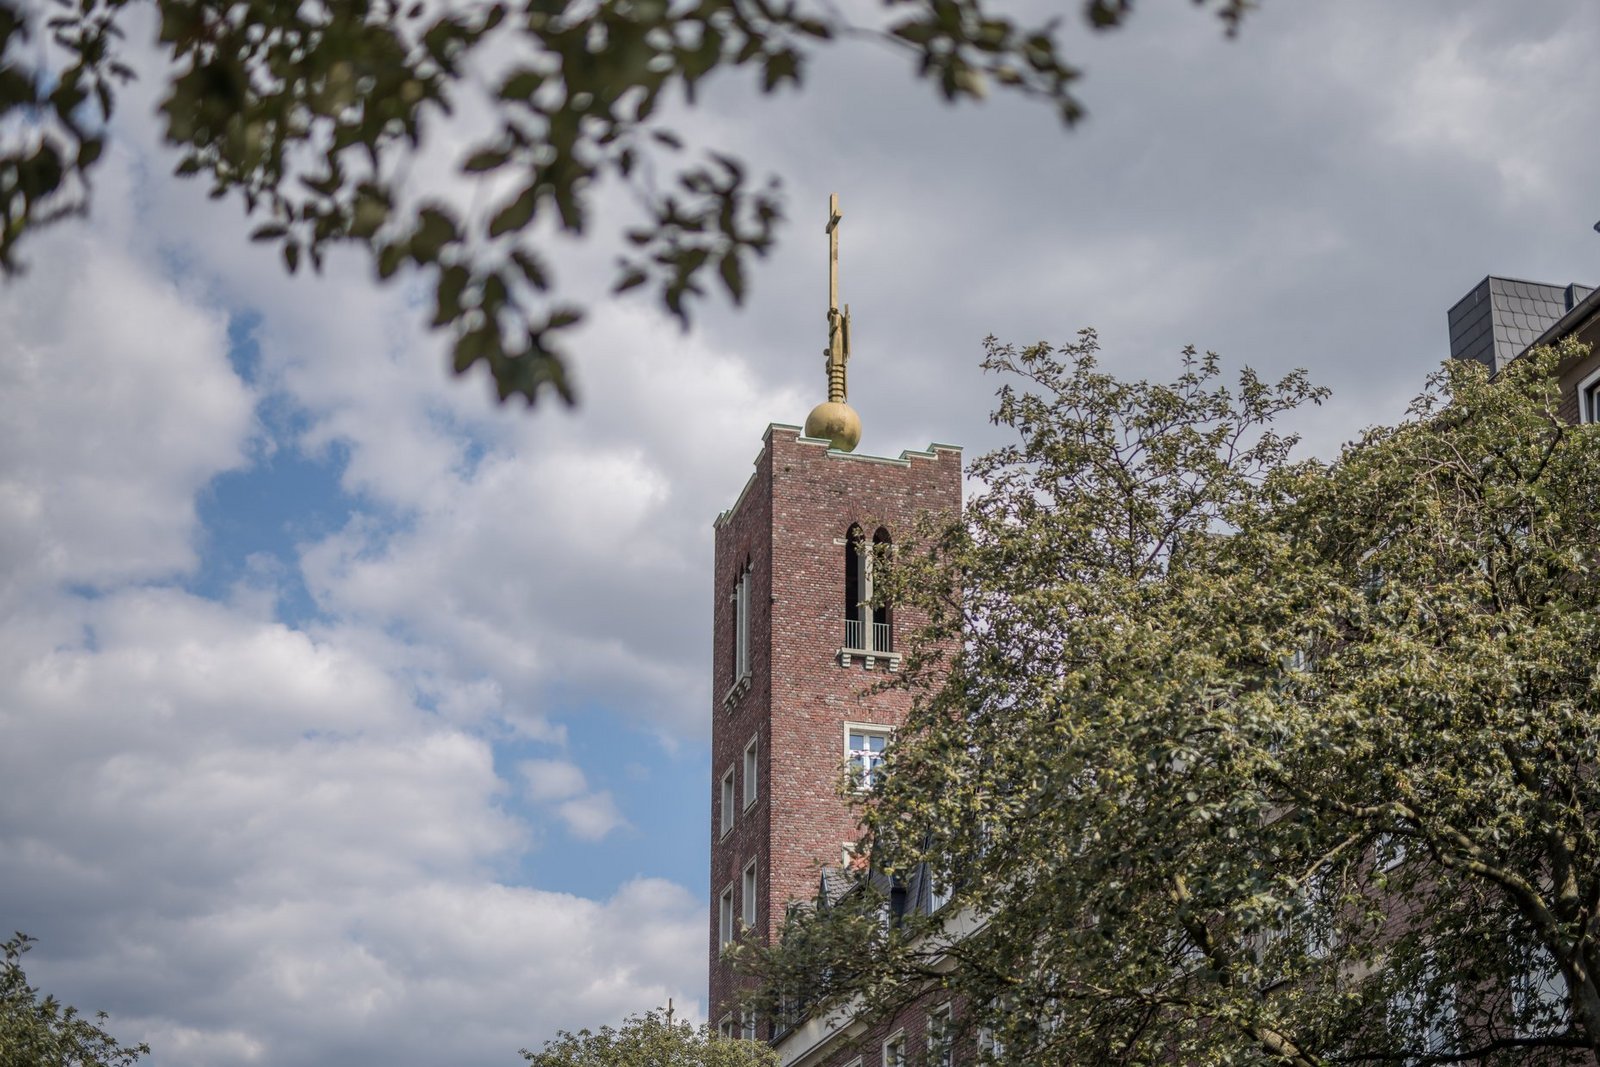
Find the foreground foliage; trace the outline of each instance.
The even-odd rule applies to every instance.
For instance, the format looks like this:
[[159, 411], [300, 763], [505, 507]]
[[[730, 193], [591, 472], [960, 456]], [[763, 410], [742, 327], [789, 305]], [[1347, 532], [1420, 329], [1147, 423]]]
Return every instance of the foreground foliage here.
[[[1519, 359], [1491, 383], [1478, 363], [1453, 363], [1437, 374], [1402, 425], [1370, 430], [1330, 463], [1293, 461], [1272, 420], [1323, 395], [1297, 373], [1272, 386], [1245, 372], [1236, 391], [1222, 387], [1215, 358], [1190, 355], [1176, 384], [1122, 383], [1098, 371], [1093, 333], [1059, 350], [991, 345], [986, 366], [1007, 376], [995, 419], [1020, 437], [973, 468], [988, 490], [970, 502], [963, 524], [929, 533], [930, 556], [901, 551], [888, 593], [931, 612], [930, 646], [957, 650], [914, 659], [906, 676], [920, 696], [863, 816], [873, 865], [904, 878], [924, 863], [956, 896], [944, 913], [890, 924], [867, 893], [792, 919], [783, 945], [747, 960], [766, 980], [763, 1010], [781, 1013], [845, 1002], [881, 1013], [933, 989], [957, 994], [994, 1060], [1008, 1063], [1371, 1064], [1590, 1062], [1600, 1047], [1600, 430], [1559, 420], [1554, 370], [1582, 352], [1575, 344]], [[942, 929], [958, 913], [980, 924], [959, 940]]]
[[[776, 182], [750, 181], [743, 163], [723, 150], [689, 156], [682, 138], [657, 115], [658, 104], [694, 99], [713, 73], [739, 71], [765, 94], [802, 85], [808, 63], [821, 49], [865, 41], [890, 44], [948, 101], [982, 98], [990, 87], [1043, 100], [1069, 125], [1083, 114], [1074, 90], [1079, 73], [1059, 52], [1059, 18], [1029, 24], [984, 0], [886, 0], [886, 16], [858, 25], [831, 3], [802, 0], [527, 0], [451, 5], [393, 0], [329, 0], [311, 5], [252, 0], [84, 0], [56, 5], [0, 1], [0, 269], [15, 270], [18, 244], [38, 227], [83, 211], [117, 95], [133, 75], [124, 41], [142, 9], [160, 22], [156, 57], [165, 140], [179, 151], [178, 176], [200, 178], [260, 222], [253, 237], [277, 246], [290, 273], [305, 259], [319, 269], [328, 247], [344, 243], [365, 250], [382, 279], [411, 268], [431, 281], [436, 325], [451, 332], [456, 371], [486, 363], [502, 397], [574, 396], [559, 336], [582, 312], [561, 296], [557, 238], [590, 236], [599, 204], [609, 205], [608, 229], [624, 232], [614, 288], [652, 287], [666, 309], [686, 323], [691, 302], [717, 280], [736, 303], [743, 296], [748, 259], [769, 249], [782, 210]], [[425, 138], [473, 139], [485, 112], [492, 132], [467, 145], [455, 161], [476, 210], [466, 217], [455, 205], [423, 196], [408, 178]], [[1132, 0], [1087, 0], [1082, 18], [1097, 30], [1119, 25], [1131, 12]], [[1215, 7], [1231, 33], [1253, 0], [1193, 0]], [[627, 195], [600, 196], [608, 182]]]
[[563, 1032], [537, 1052], [522, 1051], [531, 1067], [777, 1067], [776, 1055], [763, 1043], [723, 1038], [708, 1026], [697, 1029], [682, 1020], [674, 1022], [671, 1013], [650, 1012], [629, 1018], [620, 1030], [602, 1026], [600, 1031]]
[[125, 1046], [97, 1024], [107, 1017], [99, 1012], [94, 1022], [48, 995], [41, 998], [37, 989], [29, 985], [20, 960], [33, 940], [19, 933], [0, 945], [0, 1045], [0, 1064], [22, 1067], [129, 1067], [149, 1051], [148, 1045]]

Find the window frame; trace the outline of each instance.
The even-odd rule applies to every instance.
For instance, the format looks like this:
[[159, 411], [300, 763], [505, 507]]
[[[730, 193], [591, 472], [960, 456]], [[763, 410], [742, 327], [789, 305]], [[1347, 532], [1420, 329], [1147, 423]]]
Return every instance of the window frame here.
[[1593, 392], [1593, 409], [1600, 409], [1600, 368], [1599, 367], [1578, 382], [1575, 390], [1579, 424], [1588, 425], [1600, 424], [1600, 410], [1591, 410], [1591, 406], [1586, 404], [1587, 394]]
[[732, 831], [735, 821], [736, 806], [735, 781], [735, 767], [730, 765], [721, 780], [720, 799], [720, 827], [719, 840], [726, 837]]
[[746, 929], [754, 930], [758, 916], [759, 890], [759, 874], [756, 858], [752, 858], [744, 867], [741, 877], [741, 902], [740, 919]]
[[751, 674], [750, 608], [750, 581], [754, 565], [748, 560], [741, 567], [734, 582], [732, 595], [734, 620], [732, 674], [731, 685], [736, 686]]
[[[893, 727], [887, 725], [846, 721], [843, 725], [844, 734], [843, 739], [844, 758], [847, 769], [853, 774], [852, 760], [854, 753], [851, 744], [851, 734], [858, 733], [867, 736], [880, 736], [884, 738], [884, 748], [880, 751], [876, 762], [880, 764], [894, 733]], [[854, 787], [857, 792], [870, 792], [873, 782], [873, 772], [864, 770], [859, 781], [855, 782]]]
[[952, 1002], [948, 1001], [927, 1011], [925, 1023], [927, 1048], [927, 1067], [954, 1067], [954, 1052], [953, 1009]]
[[759, 769], [759, 733], [750, 739], [744, 750], [743, 767], [743, 797], [742, 810], [748, 810], [755, 802], [759, 795], [760, 774]]
[[734, 920], [735, 916], [734, 905], [734, 884], [730, 882], [719, 895], [718, 902], [718, 921], [719, 951], [734, 941]]
[[728, 1040], [736, 1040], [738, 1031], [733, 1013], [728, 1012], [718, 1021], [718, 1032], [721, 1037]]
[[[907, 1067], [907, 1049], [904, 1029], [900, 1028], [883, 1040], [881, 1048], [881, 1061], [882, 1067]], [[891, 1060], [891, 1049], [894, 1053]]]

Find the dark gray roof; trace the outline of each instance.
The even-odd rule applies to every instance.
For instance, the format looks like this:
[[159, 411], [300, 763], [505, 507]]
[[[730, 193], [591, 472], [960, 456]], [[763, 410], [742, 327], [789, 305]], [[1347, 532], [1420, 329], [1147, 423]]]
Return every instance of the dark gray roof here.
[[1452, 307], [1448, 313], [1451, 353], [1452, 357], [1477, 360], [1497, 372], [1522, 353], [1552, 326], [1594, 291], [1593, 287], [1573, 284], [1565, 286], [1488, 276]]

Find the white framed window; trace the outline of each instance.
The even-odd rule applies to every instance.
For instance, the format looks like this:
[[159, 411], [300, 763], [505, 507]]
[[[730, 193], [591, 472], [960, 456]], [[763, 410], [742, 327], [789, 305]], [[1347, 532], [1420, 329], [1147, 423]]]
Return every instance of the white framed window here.
[[943, 881], [933, 876], [930, 870], [929, 914], [939, 911], [949, 903], [952, 897], [952, 890]]
[[759, 788], [758, 738], [753, 737], [744, 749], [743, 768], [743, 805], [747, 810], [757, 799]]
[[750, 611], [752, 566], [748, 561], [741, 570], [735, 583], [732, 598], [734, 610], [733, 659], [733, 683], [736, 684], [750, 674]]
[[977, 1046], [980, 1057], [980, 1062], [986, 1063], [997, 1062], [1003, 1058], [1005, 1050], [1004, 1043], [999, 1039], [991, 1028], [985, 1027], [979, 1029], [977, 1036]]
[[1600, 368], [1580, 381], [1577, 387], [1578, 414], [1580, 423], [1589, 424], [1600, 423]]
[[723, 1016], [719, 1022], [718, 1027], [718, 1031], [721, 1037], [731, 1040], [736, 1038], [738, 1035], [737, 1027], [733, 1015], [730, 1013]]
[[927, 1030], [927, 1067], [954, 1067], [954, 1037], [951, 1005], [947, 1003], [929, 1011], [926, 1024]]
[[721, 781], [720, 814], [720, 835], [726, 835], [733, 827], [735, 815], [735, 784], [734, 780], [735, 772], [733, 767], [729, 767]]
[[753, 1008], [745, 1008], [742, 1017], [742, 1037], [748, 1041], [755, 1041], [757, 1037], [757, 1018]]
[[873, 725], [845, 723], [845, 751], [848, 769], [858, 789], [869, 790], [874, 786], [891, 732], [888, 727]]
[[903, 1030], [895, 1033], [885, 1040], [882, 1046], [882, 1067], [906, 1067], [906, 1043]]
[[756, 860], [752, 859], [744, 869], [742, 880], [742, 920], [745, 927], [752, 929], [756, 926], [758, 900], [757, 893], [758, 880]]
[[721, 894], [719, 898], [719, 945], [724, 947], [734, 939], [734, 887], [730, 884]]

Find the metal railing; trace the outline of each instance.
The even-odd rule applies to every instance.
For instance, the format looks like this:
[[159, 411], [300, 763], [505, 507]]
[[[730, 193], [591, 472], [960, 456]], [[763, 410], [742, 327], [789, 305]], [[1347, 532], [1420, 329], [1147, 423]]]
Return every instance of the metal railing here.
[[[889, 623], [872, 623], [869, 631], [864, 620], [845, 618], [844, 648], [864, 651], [891, 652], [892, 629]], [[872, 641], [870, 645], [865, 643], [870, 631]]]
[[846, 618], [845, 623], [845, 647], [849, 649], [866, 649], [864, 642], [865, 638], [864, 625], [862, 620]]

